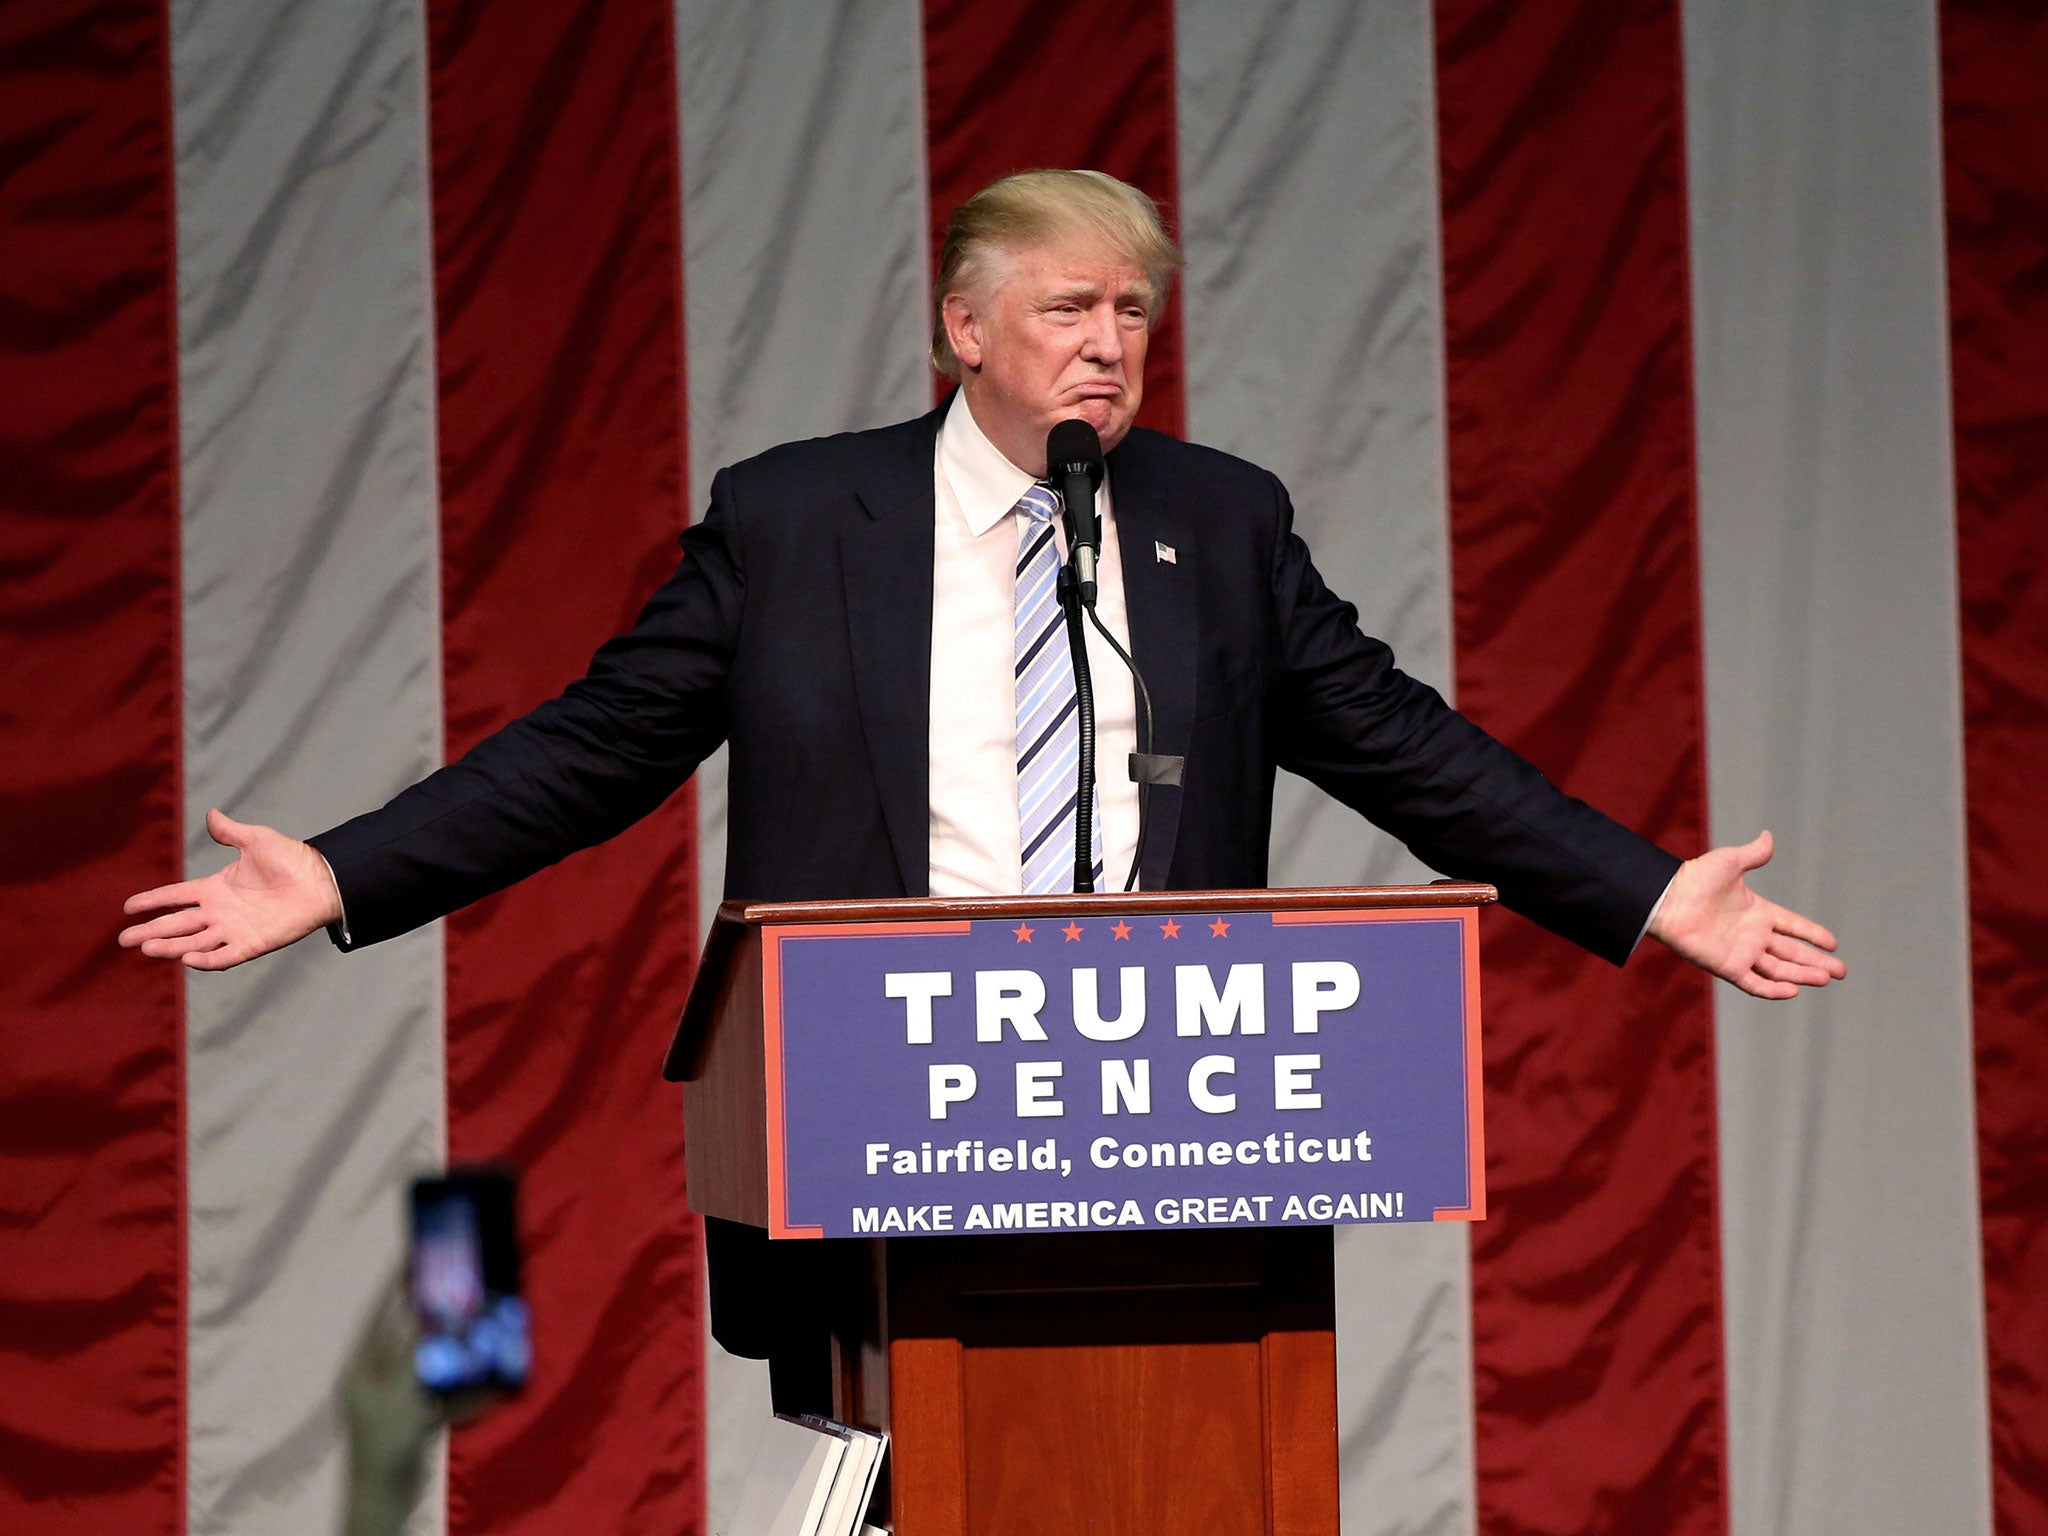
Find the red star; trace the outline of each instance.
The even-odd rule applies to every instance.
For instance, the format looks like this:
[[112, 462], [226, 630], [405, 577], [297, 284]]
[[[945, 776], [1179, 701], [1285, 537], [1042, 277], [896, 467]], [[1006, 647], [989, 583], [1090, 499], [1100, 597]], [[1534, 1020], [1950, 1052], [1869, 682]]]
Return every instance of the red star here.
[[1027, 943], [1031, 942], [1034, 930], [1027, 924], [1021, 923], [1014, 931], [1017, 943]]
[[1227, 936], [1230, 924], [1219, 917], [1209, 925], [1212, 935], [1219, 937]]
[[1176, 920], [1169, 919], [1162, 927], [1162, 935], [1166, 938], [1175, 939], [1179, 938], [1180, 926]]
[[1081, 937], [1083, 931], [1078, 924], [1070, 919], [1069, 923], [1061, 930], [1064, 934], [1067, 942], [1077, 942]]
[[1131, 931], [1130, 925], [1126, 922], [1120, 920], [1114, 925], [1112, 930], [1114, 939], [1119, 941], [1129, 939]]

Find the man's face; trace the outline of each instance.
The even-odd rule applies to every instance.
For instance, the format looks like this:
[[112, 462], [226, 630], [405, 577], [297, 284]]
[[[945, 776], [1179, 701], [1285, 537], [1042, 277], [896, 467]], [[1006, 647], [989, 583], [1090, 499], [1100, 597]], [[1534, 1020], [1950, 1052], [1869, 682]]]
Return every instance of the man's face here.
[[1121, 253], [1095, 242], [1052, 243], [1007, 251], [994, 265], [992, 291], [982, 295], [948, 294], [945, 307], [948, 335], [962, 366], [962, 386], [978, 424], [1004, 456], [1029, 474], [1044, 474], [1046, 433], [1058, 421], [1079, 417], [1095, 427], [1106, 453], [1125, 437], [1139, 408], [1151, 316], [1145, 275]]

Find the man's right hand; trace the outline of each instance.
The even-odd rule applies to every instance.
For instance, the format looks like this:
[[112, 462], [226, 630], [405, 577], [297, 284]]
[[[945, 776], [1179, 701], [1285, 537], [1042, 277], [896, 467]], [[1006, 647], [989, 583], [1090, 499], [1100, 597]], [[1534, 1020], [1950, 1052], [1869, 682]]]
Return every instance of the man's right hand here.
[[150, 890], [131, 897], [123, 905], [129, 916], [163, 914], [121, 931], [119, 943], [151, 957], [180, 960], [187, 968], [210, 971], [224, 970], [297, 941], [343, 916], [340, 895], [325, 860], [308, 844], [264, 826], [236, 822], [216, 808], [207, 813], [207, 830], [217, 843], [237, 850], [239, 856], [215, 874]]

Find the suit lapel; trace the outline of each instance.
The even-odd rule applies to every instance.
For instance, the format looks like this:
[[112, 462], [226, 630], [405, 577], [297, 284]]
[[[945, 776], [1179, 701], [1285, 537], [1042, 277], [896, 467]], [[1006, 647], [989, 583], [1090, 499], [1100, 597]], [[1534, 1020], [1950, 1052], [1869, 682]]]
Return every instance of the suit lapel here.
[[883, 813], [906, 895], [926, 895], [929, 883], [929, 708], [935, 526], [934, 455], [940, 412], [905, 425], [855, 489], [861, 513], [846, 520], [841, 537], [841, 568], [857, 703]]
[[[1199, 609], [1196, 553], [1186, 527], [1173, 514], [1167, 484], [1141, 457], [1119, 450], [1109, 461], [1132, 653], [1151, 693], [1155, 735], [1149, 749], [1156, 754], [1186, 755], [1194, 714]], [[1179, 786], [1155, 785], [1144, 791], [1147, 798], [1143, 844], [1139, 853], [1142, 889], [1165, 890], [1172, 864], [1183, 792]]]

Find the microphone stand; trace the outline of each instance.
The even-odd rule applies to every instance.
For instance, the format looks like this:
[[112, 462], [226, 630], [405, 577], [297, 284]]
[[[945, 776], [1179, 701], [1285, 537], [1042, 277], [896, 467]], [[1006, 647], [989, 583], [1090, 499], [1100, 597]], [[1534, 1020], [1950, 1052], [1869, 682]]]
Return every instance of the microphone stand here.
[[1062, 500], [1071, 559], [1059, 567], [1057, 594], [1064, 615], [1075, 677], [1078, 713], [1078, 773], [1076, 831], [1076, 893], [1095, 890], [1092, 851], [1096, 777], [1096, 719], [1083, 612], [1131, 674], [1142, 709], [1138, 750], [1129, 755], [1129, 774], [1137, 787], [1138, 841], [1123, 890], [1135, 889], [1146, 840], [1150, 788], [1156, 784], [1181, 785], [1184, 757], [1156, 754], [1150, 693], [1132, 655], [1109, 630], [1095, 610], [1101, 531], [1094, 496], [1105, 475], [1099, 436], [1087, 422], [1075, 418], [1054, 424], [1047, 437], [1048, 479]]
[[1071, 561], [1060, 564], [1055, 593], [1063, 611], [1076, 685], [1078, 730], [1078, 794], [1076, 812], [1075, 893], [1094, 892], [1095, 884], [1092, 853], [1094, 804], [1096, 781], [1096, 724], [1091, 670], [1085, 640], [1080, 586]]

